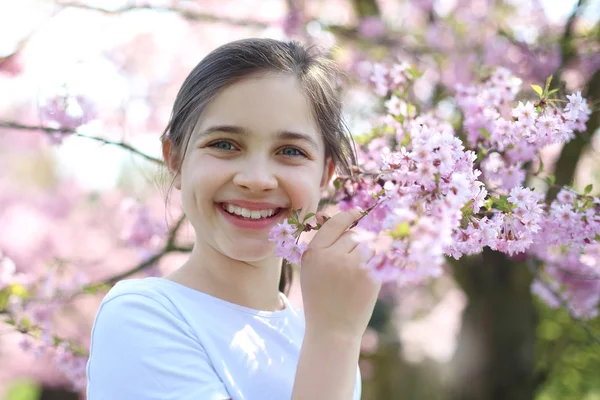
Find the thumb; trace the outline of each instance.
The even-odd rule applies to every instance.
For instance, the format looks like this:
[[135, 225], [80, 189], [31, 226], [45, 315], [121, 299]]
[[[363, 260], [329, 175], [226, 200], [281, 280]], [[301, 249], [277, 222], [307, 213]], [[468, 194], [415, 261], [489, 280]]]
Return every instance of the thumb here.
[[326, 220], [326, 219], [330, 218], [323, 212], [317, 212], [315, 216], [316, 220], [319, 225], [323, 225]]

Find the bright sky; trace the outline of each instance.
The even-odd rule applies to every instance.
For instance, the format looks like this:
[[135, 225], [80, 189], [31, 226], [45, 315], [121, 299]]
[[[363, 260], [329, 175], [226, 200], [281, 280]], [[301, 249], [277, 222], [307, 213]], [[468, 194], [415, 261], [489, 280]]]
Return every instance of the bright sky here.
[[562, 20], [571, 13], [573, 7], [577, 4], [577, 0], [542, 0], [542, 4], [549, 19], [553, 22], [558, 22]]

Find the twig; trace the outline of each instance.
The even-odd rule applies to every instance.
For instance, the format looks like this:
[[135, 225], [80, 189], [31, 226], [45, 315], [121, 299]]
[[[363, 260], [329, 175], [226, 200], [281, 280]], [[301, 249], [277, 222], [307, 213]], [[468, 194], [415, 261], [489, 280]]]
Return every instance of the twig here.
[[119, 281], [128, 277], [134, 274], [142, 271], [158, 261], [167, 254], [175, 252], [189, 252], [193, 249], [190, 247], [181, 247], [176, 245], [175, 242], [177, 233], [182, 225], [186, 218], [183, 214], [170, 232], [169, 236], [163, 249], [151, 257], [145, 260], [127, 271], [111, 277], [99, 283], [95, 283], [87, 286], [80, 292], [94, 291], [104, 286], [111, 286]]
[[99, 137], [86, 135], [71, 129], [63, 128], [54, 128], [39, 126], [26, 125], [10, 121], [0, 121], [0, 128], [33, 131], [42, 131], [48, 134], [59, 133], [67, 135], [71, 135], [96, 141], [105, 144], [117, 146], [129, 151], [142, 157], [149, 161], [159, 165], [164, 165], [163, 161], [144, 153], [130, 145], [124, 142], [118, 142], [109, 140]]
[[600, 280], [600, 275], [590, 275], [578, 274], [559, 267], [553, 266], [553, 268], [557, 269], [561, 273], [573, 278], [583, 280]]
[[113, 10], [97, 7], [75, 2], [68, 2], [56, 1], [55, 3], [60, 6], [83, 9], [111, 15], [117, 15], [132, 11], [147, 10], [162, 12], [170, 12], [178, 14], [184, 18], [191, 21], [199, 21], [215, 23], [223, 23], [236, 26], [245, 26], [259, 28], [265, 28], [270, 27], [268, 23], [257, 21], [252, 21], [244, 19], [238, 19], [193, 11], [175, 7], [164, 7], [145, 5], [129, 5]]

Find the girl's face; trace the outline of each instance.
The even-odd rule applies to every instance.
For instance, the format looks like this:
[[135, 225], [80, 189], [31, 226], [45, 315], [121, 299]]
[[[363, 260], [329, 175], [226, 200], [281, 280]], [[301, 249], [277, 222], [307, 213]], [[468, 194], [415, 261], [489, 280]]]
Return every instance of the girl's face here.
[[302, 214], [316, 211], [322, 189], [331, 178], [333, 166], [330, 160], [326, 161], [323, 141], [311, 111], [309, 100], [302, 91], [296, 79], [292, 76], [272, 74], [243, 80], [226, 88], [208, 104], [192, 134], [175, 186], [181, 190], [184, 211], [195, 229], [198, 243], [202, 242], [229, 257], [240, 261], [255, 262], [274, 256], [274, 244], [268, 241], [268, 230], [288, 216], [291, 210], [302, 209]]

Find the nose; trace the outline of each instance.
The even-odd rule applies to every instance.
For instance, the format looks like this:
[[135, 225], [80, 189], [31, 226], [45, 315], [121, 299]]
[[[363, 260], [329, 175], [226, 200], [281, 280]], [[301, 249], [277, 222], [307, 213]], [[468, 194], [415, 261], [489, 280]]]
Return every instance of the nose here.
[[255, 158], [247, 163], [245, 163], [235, 175], [233, 179], [233, 183], [238, 186], [251, 191], [252, 192], [261, 192], [277, 188], [278, 182], [273, 169], [266, 160], [258, 160]]

